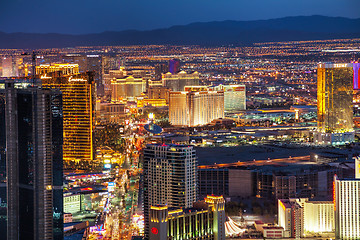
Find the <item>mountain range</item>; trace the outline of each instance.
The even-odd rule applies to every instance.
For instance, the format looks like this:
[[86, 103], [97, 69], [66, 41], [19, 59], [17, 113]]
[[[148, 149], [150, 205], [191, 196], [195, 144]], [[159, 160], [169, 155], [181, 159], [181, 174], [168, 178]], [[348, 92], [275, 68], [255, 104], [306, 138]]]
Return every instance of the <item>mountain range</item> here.
[[261, 42], [313, 40], [360, 38], [360, 18], [356, 19], [352, 19], [340, 17], [315, 16], [309, 16], [287, 17], [277, 19], [250, 21], [230, 21], [201, 22], [178, 26], [174, 26], [167, 28], [144, 31], [133, 30], [119, 31], [110, 31], [99, 33], [75, 35], [51, 33], [46, 34], [32, 33], [8, 33], [0, 32], [0, 48], [54, 48], [84, 46], [103, 46], [126, 45], [170, 44], [173, 45], [196, 45], [211, 46], [232, 45], [241, 46]]

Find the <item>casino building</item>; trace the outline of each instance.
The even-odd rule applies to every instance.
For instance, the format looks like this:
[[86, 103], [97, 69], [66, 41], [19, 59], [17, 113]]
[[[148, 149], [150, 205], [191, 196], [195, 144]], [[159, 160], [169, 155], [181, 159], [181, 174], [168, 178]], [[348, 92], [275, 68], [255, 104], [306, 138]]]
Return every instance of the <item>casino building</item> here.
[[182, 208], [171, 209], [164, 205], [152, 206], [150, 210], [150, 229], [149, 240], [167, 240], [194, 239], [225, 240], [225, 199], [221, 196], [207, 196], [204, 201], [195, 203], [193, 208], [182, 209]]
[[172, 125], [177, 126], [186, 126], [191, 127], [204, 125], [209, 124], [212, 120], [222, 118], [224, 117], [224, 91], [218, 91], [208, 90], [207, 87], [199, 86], [188, 86], [190, 87], [185, 87], [185, 91], [174, 92], [170, 92], [169, 103], [169, 120]]

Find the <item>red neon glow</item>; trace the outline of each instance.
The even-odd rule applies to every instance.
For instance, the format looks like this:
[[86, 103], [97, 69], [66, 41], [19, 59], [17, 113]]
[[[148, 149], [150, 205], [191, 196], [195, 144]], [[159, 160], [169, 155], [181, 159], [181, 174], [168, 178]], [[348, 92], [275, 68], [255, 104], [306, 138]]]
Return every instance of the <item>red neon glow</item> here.
[[154, 227], [151, 229], [151, 232], [156, 235], [157, 233], [158, 235], [158, 229]]
[[333, 182], [333, 197], [334, 207], [334, 211], [336, 211], [336, 192], [335, 179]]

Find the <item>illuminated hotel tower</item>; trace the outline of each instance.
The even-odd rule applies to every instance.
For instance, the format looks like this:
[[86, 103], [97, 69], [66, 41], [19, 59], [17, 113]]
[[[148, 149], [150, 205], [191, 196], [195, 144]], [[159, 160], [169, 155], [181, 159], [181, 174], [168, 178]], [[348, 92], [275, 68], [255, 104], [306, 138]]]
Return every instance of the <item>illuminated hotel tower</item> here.
[[189, 74], [184, 71], [182, 71], [178, 73], [177, 72], [173, 73], [167, 72], [169, 73], [162, 74], [162, 82], [163, 86], [168, 88], [172, 91], [184, 91], [184, 87], [187, 86], [195, 86], [200, 84], [200, 75], [198, 72], [194, 72]]
[[193, 203], [197, 200], [197, 160], [194, 148], [192, 146], [182, 145], [168, 145], [148, 144], [144, 150], [144, 209], [145, 231], [145, 236], [149, 237], [149, 212], [151, 206], [162, 205], [167, 205], [168, 207], [187, 208], [192, 207]]
[[235, 112], [243, 110], [246, 110], [246, 86], [244, 85], [223, 85], [221, 84], [212, 88], [215, 90], [220, 90], [224, 91], [224, 110], [227, 112]]
[[336, 239], [360, 239], [360, 189], [359, 166], [360, 162], [358, 158], [355, 161], [356, 168], [355, 179], [338, 179], [335, 174], [334, 181], [334, 197], [335, 219], [335, 229]]
[[201, 239], [224, 240], [226, 239], [225, 232], [225, 223], [226, 219], [225, 212], [225, 199], [221, 196], [212, 196], [214, 195], [205, 197], [205, 201], [195, 203], [193, 208], [189, 209], [177, 208], [173, 208], [169, 209], [167, 205], [161, 206], [152, 206], [150, 210], [150, 231], [149, 240], [158, 240], [171, 239], [175, 240], [188, 239]]
[[207, 87], [197, 86], [191, 87], [185, 87], [185, 91], [179, 92], [170, 92], [169, 103], [169, 120], [172, 125], [179, 126], [188, 126], [190, 127], [204, 125], [210, 123], [212, 120], [224, 117], [224, 91], [217, 91], [207, 90]]
[[[64, 161], [68, 162], [72, 161], [77, 162], [88, 163], [93, 160], [93, 138], [94, 116], [94, 92], [95, 94], [93, 77], [89, 74], [81, 74], [71, 75], [79, 70], [77, 64], [62, 64], [63, 69], [53, 73], [49, 70], [44, 74], [39, 70], [44, 71], [44, 66], [37, 67], [37, 70], [41, 75], [42, 84], [44, 88], [59, 89], [63, 92], [63, 114], [64, 122], [63, 129], [64, 133], [63, 156]], [[68, 66], [72, 66], [74, 67], [73, 71], [68, 71]], [[51, 67], [51, 65], [45, 65], [47, 66]], [[65, 74], [62, 72], [66, 71]]]
[[111, 80], [111, 95], [112, 101], [117, 101], [129, 99], [129, 100], [133, 100], [137, 97], [141, 96], [142, 93], [145, 92], [146, 88], [146, 81], [142, 78], [135, 78], [132, 76], [125, 76], [122, 78], [115, 78]]
[[353, 100], [353, 64], [331, 64], [319, 63], [317, 71], [317, 97], [318, 119], [318, 124], [317, 131], [314, 135], [314, 142], [320, 144], [330, 144], [335, 145], [348, 143], [354, 141], [353, 116], [352, 102]]

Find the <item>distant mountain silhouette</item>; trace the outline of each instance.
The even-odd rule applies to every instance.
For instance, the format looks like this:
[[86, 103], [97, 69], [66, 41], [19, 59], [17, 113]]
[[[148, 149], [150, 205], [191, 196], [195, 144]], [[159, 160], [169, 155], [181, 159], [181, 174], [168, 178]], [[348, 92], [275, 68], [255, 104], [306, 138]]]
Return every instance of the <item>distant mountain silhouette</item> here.
[[74, 35], [49, 33], [50, 34], [24, 33], [8, 33], [0, 32], [0, 48], [45, 48], [60, 47], [93, 46], [130, 45], [163, 44], [192, 45], [204, 45], [208, 46], [215, 45], [247, 45], [259, 42], [282, 41], [311, 40], [336, 39], [339, 38], [360, 38], [360, 19], [351, 19], [339, 17], [311, 16], [301, 16], [297, 17], [287, 17], [267, 20], [249, 21], [222, 21], [214, 22], [196, 23], [180, 26], [174, 26], [169, 28], [146, 31], [131, 30], [115, 32], [116, 31], [93, 34]]

